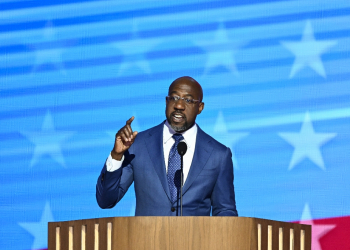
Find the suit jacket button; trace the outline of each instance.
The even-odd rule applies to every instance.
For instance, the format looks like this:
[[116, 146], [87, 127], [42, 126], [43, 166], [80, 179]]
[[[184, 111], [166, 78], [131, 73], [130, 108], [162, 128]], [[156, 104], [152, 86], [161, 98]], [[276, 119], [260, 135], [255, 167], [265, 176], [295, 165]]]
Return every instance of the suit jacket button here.
[[104, 173], [102, 173], [101, 180], [102, 181], [104, 181]]
[[176, 209], [174, 208], [176, 207], [172, 207], [171, 210], [173, 212], [175, 212]]

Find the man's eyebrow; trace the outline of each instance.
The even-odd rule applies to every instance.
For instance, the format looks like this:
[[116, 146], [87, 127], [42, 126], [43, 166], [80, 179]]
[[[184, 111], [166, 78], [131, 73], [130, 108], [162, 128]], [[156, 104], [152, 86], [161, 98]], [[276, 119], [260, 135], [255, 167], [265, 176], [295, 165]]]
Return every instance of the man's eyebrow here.
[[[172, 94], [178, 94], [179, 95], [177, 91], [173, 91], [169, 93], [169, 95]], [[193, 99], [193, 95], [189, 94], [183, 95], [186, 97], [192, 97]]]

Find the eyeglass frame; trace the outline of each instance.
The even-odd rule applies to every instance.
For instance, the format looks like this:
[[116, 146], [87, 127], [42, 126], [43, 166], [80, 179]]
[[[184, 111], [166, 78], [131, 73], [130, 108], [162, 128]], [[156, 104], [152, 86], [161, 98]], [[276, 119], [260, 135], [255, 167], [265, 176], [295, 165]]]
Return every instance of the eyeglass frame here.
[[[189, 105], [193, 105], [198, 103], [202, 103], [201, 102], [200, 100], [191, 99], [183, 97], [177, 96], [166, 96], [166, 100], [170, 102], [173, 101], [175, 102], [173, 103], [175, 103], [181, 99], [185, 101], [185, 104]], [[173, 98], [173, 100], [169, 99], [172, 98]]]

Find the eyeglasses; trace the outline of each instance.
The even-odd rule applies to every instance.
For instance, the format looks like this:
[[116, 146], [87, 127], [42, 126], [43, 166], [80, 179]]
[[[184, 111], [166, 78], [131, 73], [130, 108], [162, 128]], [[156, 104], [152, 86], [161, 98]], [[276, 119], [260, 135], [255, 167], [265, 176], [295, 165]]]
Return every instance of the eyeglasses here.
[[195, 104], [201, 101], [197, 100], [176, 96], [166, 96], [166, 100], [169, 102], [174, 103], [181, 99], [185, 101], [186, 104]]

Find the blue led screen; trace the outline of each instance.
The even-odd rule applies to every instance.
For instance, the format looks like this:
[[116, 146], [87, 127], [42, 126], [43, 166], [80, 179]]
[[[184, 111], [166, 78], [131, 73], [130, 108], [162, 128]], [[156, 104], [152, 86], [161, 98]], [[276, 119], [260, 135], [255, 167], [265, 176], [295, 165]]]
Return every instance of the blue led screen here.
[[[138, 1], [71, 1], [57, 0], [49, 1], [3, 0], [0, 4], [0, 177], [1, 184], [0, 205], [0, 249], [47, 249], [47, 222], [117, 216], [133, 216], [136, 208], [133, 186], [114, 209], [103, 210], [98, 207], [95, 197], [96, 180], [113, 145], [115, 133], [134, 115], [133, 129], [143, 131], [162, 122], [165, 118], [165, 98], [170, 83], [178, 77], [186, 75], [194, 77], [203, 87], [205, 107], [197, 119], [197, 124], [216, 139], [232, 149], [233, 155], [237, 209], [240, 216], [255, 217], [286, 221], [315, 220], [350, 216], [350, 2], [339, 0], [283, 1], [243, 0], [233, 1]], [[322, 240], [336, 230], [337, 225], [333, 223], [315, 236], [313, 249], [327, 249]]]

